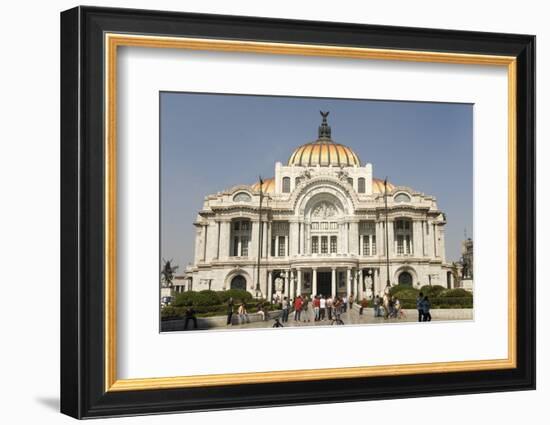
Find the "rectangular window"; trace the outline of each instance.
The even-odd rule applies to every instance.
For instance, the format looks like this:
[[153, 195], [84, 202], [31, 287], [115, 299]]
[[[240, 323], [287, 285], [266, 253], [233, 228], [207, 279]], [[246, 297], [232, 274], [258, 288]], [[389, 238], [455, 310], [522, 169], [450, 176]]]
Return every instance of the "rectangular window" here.
[[371, 235], [371, 255], [376, 255], [376, 237], [375, 235]]
[[241, 238], [241, 256], [248, 256], [248, 247], [249, 242], [247, 237], [245, 236]]
[[240, 223], [241, 222], [237, 221], [235, 222], [234, 223], [234, 230], [239, 230], [240, 228]]
[[397, 254], [401, 254], [401, 256], [404, 252], [404, 239], [402, 235], [399, 235], [397, 238]]
[[321, 239], [321, 254], [325, 254], [328, 253], [328, 237], [326, 236], [322, 236]]
[[330, 223], [330, 227], [332, 230], [336, 230], [337, 228], [337, 224], [336, 222], [332, 222]]
[[364, 235], [363, 238], [363, 255], [368, 256], [370, 256], [371, 255], [370, 250], [369, 237], [368, 235]]
[[239, 239], [238, 237], [234, 237], [233, 244], [233, 256], [239, 256]]
[[283, 236], [279, 236], [279, 249], [278, 256], [283, 257], [286, 255], [285, 242], [285, 237]]
[[317, 222], [313, 222], [311, 226], [312, 226], [312, 230], [318, 230], [319, 228], [319, 223]]
[[312, 239], [312, 253], [317, 254], [318, 252], [318, 236], [313, 236]]
[[271, 256], [274, 257], [275, 257], [276, 253], [275, 252], [276, 239], [274, 238], [272, 238], [271, 241]]
[[331, 236], [330, 239], [330, 252], [332, 253], [336, 253], [337, 251], [337, 237], [335, 236]]
[[321, 229], [324, 230], [328, 230], [328, 222], [322, 222], [321, 225]]
[[411, 239], [409, 235], [406, 235], [405, 238], [405, 254], [411, 254], [412, 249], [411, 248]]

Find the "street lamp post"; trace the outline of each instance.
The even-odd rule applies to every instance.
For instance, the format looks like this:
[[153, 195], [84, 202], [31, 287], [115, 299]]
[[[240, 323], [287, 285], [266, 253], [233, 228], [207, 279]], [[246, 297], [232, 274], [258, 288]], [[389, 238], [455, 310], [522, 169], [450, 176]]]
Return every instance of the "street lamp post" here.
[[258, 223], [259, 227], [258, 242], [257, 270], [256, 295], [259, 298], [261, 294], [260, 285], [260, 271], [262, 252], [263, 227], [262, 224], [262, 213], [263, 191], [263, 181], [260, 175], [259, 177], [260, 192], [259, 211], [259, 216]]
[[389, 262], [389, 248], [388, 225], [388, 216], [387, 193], [387, 176], [384, 181], [384, 190], [385, 212], [385, 238], [386, 244], [385, 242], [386, 252], [386, 271], [387, 273], [386, 286], [390, 286]]

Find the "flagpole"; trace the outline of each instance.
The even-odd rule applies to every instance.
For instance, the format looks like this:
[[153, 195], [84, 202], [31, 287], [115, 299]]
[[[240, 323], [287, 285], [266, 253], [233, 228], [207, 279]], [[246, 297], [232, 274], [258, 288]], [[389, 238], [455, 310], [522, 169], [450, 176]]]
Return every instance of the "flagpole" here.
[[387, 273], [386, 286], [390, 286], [389, 260], [389, 248], [388, 225], [388, 216], [387, 193], [387, 176], [384, 181], [384, 189], [385, 211], [385, 236], [386, 244], [385, 242], [386, 252], [386, 271]]
[[262, 251], [263, 228], [262, 223], [262, 212], [263, 190], [263, 181], [260, 175], [259, 177], [260, 189], [259, 215], [258, 223], [259, 227], [258, 240], [258, 246], [257, 269], [257, 274], [256, 293], [257, 297], [261, 292], [260, 287], [260, 271]]

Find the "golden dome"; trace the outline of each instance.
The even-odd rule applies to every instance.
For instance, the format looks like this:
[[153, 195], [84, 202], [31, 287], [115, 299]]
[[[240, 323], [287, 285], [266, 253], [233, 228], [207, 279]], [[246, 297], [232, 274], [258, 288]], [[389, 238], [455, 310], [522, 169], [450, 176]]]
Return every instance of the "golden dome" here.
[[[273, 178], [268, 178], [263, 180], [262, 188], [262, 192], [265, 193], [273, 193], [275, 189], [275, 179]], [[256, 191], [260, 191], [260, 184], [261, 183], [257, 182], [250, 186], [252, 190]]]
[[323, 118], [322, 123], [318, 130], [318, 140], [305, 144], [297, 148], [290, 157], [288, 163], [289, 166], [335, 166], [339, 167], [360, 166], [360, 161], [357, 155], [348, 147], [334, 142], [331, 138], [331, 128], [327, 122], [327, 117], [329, 112], [320, 112]]
[[349, 147], [335, 143], [330, 140], [317, 140], [317, 141], [305, 144], [297, 148], [291, 156], [287, 165], [304, 166], [336, 166], [341, 167], [356, 166], [360, 166], [360, 161], [357, 155]]
[[[373, 178], [372, 183], [372, 189], [374, 194], [383, 194], [384, 192], [384, 180], [379, 179], [377, 178]], [[388, 182], [387, 183], [387, 188], [388, 192], [394, 191], [395, 187], [392, 183]]]

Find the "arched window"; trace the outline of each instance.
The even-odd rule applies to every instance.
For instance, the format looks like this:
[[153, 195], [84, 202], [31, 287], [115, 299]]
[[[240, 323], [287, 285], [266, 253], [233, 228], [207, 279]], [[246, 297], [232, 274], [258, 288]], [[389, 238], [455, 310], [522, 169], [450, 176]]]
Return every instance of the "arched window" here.
[[358, 193], [365, 193], [365, 178], [360, 177], [358, 180]]
[[290, 184], [291, 182], [290, 177], [284, 177], [282, 180], [282, 189], [283, 193], [289, 193], [290, 191]]
[[236, 202], [249, 202], [251, 201], [251, 197], [248, 193], [244, 192], [239, 192], [233, 197], [233, 201]]
[[394, 201], [397, 203], [404, 202], [410, 202], [411, 200], [411, 199], [407, 194], [403, 193], [399, 193], [394, 197]]
[[350, 184], [353, 188], [353, 178], [349, 177], [347, 179], [348, 184]]
[[236, 275], [231, 281], [230, 285], [231, 289], [246, 290], [246, 279], [241, 275]]
[[413, 279], [412, 276], [409, 272], [405, 271], [399, 275], [398, 281], [399, 285], [411, 285], [412, 287], [412, 283]]

